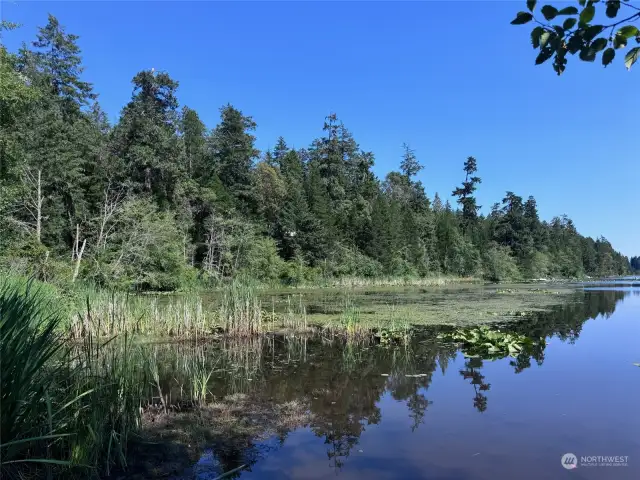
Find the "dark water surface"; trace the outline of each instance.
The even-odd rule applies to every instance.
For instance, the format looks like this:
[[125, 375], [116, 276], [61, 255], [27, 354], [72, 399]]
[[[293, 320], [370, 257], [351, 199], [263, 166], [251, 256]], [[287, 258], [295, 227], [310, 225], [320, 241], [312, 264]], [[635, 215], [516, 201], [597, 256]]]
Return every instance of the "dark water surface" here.
[[[439, 329], [427, 329], [407, 347], [350, 344], [322, 338], [305, 340], [277, 337], [256, 341], [252, 347], [225, 348], [228, 367], [220, 368], [210, 381], [216, 397], [240, 393], [260, 401], [278, 403], [297, 402], [311, 417], [266, 439], [245, 438], [240, 447], [224, 448], [223, 442], [212, 444], [187, 478], [210, 479], [243, 464], [245, 469], [226, 478], [257, 479], [414, 479], [640, 479], [640, 368], [633, 363], [640, 362], [640, 289], [629, 285], [600, 287], [595, 285], [584, 291], [584, 300], [556, 308], [553, 312], [537, 314], [518, 323], [502, 326], [500, 330], [548, 340], [511, 358], [468, 358], [469, 348], [437, 340]], [[625, 466], [581, 466], [581, 456], [627, 456]], [[568, 452], [577, 455], [578, 469], [564, 469], [560, 458]]]

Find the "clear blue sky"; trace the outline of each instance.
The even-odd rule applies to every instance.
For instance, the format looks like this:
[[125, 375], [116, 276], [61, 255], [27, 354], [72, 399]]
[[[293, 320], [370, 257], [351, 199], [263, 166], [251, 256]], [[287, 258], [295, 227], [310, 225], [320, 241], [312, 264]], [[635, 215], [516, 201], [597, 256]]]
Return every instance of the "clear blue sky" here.
[[86, 68], [85, 79], [94, 83], [101, 104], [113, 121], [132, 94], [130, 80], [139, 69], [165, 70], [180, 83], [179, 100], [197, 111], [210, 128], [216, 125], [220, 106], [229, 102], [256, 119], [259, 149], [272, 147], [280, 134], [297, 147], [306, 146], [321, 133], [324, 116], [335, 111], [364, 149], [376, 153], [375, 171], [380, 177], [398, 165], [403, 141], [412, 145], [426, 169], [419, 175], [431, 197], [436, 191], [446, 198], [463, 177], [462, 164], [468, 155], [476, 156], [483, 181], [477, 196], [485, 212], [509, 190], [522, 196], [535, 195], [543, 219], [567, 213], [584, 235], [605, 236], [626, 255], [640, 255], [638, 124], [640, 71], [626, 72], [620, 58], [609, 68], [571, 61], [563, 77], [557, 77], [550, 66], [534, 67], [535, 54], [528, 41], [530, 27], [508, 25], [518, 10], [524, 10], [524, 1], [332, 2], [95, 2], [91, 1], [43, 2], [2, 0], [2, 18], [24, 24], [22, 28], [5, 36], [9, 49], [34, 38], [36, 27], [45, 24], [47, 12], [56, 15], [69, 32], [79, 35]]

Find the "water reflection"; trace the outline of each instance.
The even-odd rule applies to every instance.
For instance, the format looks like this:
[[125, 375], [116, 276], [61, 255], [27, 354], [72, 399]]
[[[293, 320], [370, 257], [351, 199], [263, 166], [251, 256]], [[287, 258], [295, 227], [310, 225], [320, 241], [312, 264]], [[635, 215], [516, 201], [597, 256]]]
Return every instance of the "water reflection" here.
[[477, 411], [483, 414], [491, 409], [492, 380], [485, 366], [493, 360], [508, 357], [513, 373], [517, 374], [545, 362], [546, 338], [553, 337], [570, 344], [577, 341], [587, 320], [598, 317], [609, 318], [629, 292], [621, 290], [579, 292], [574, 301], [547, 312], [538, 312], [518, 322], [495, 326], [498, 331], [535, 340], [517, 353], [484, 355], [469, 345], [441, 341], [438, 337], [445, 329], [425, 328], [405, 347], [387, 347], [365, 341], [351, 343], [332, 338], [310, 338], [290, 336], [257, 337], [247, 341], [226, 340], [202, 345], [149, 345], [140, 347], [142, 357], [155, 357], [158, 370], [158, 385], [149, 384], [149, 400], [157, 403], [160, 390], [168, 404], [181, 406], [186, 411], [202, 388], [202, 379], [207, 379], [203, 402], [213, 402], [242, 395], [247, 409], [255, 410], [257, 405], [283, 405], [295, 402], [305, 414], [283, 426], [278, 425], [266, 441], [257, 428], [213, 434], [200, 444], [207, 452], [194, 474], [201, 479], [211, 478], [243, 465], [247, 466], [227, 478], [236, 478], [251, 470], [266, 454], [285, 445], [291, 431], [306, 428], [323, 443], [329, 465], [338, 473], [357, 448], [363, 433], [382, 422], [381, 398], [388, 395], [393, 401], [404, 404], [410, 423], [410, 432], [416, 432], [424, 423], [435, 401], [428, 391], [436, 375], [450, 376], [449, 367], [461, 354], [466, 356], [458, 373], [469, 385], [469, 401]]

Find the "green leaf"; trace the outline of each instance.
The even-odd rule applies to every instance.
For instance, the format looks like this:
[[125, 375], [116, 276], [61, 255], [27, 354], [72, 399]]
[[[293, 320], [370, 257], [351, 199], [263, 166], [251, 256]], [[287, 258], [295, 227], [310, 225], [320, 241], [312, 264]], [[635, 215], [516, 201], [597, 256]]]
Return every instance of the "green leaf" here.
[[552, 35], [551, 32], [547, 31], [544, 31], [540, 37], [539, 41], [540, 47], [545, 47], [549, 41]]
[[639, 59], [640, 55], [640, 47], [635, 47], [630, 50], [627, 53], [625, 57], [625, 67], [629, 70], [634, 63]]
[[627, 46], [627, 39], [624, 37], [619, 35], [615, 35], [613, 42], [614, 49], [618, 49], [623, 48]]
[[540, 38], [544, 31], [543, 27], [539, 26], [537, 26], [532, 30], [531, 35], [531, 41], [534, 49], [535, 48], [536, 49], [540, 47]]
[[577, 53], [585, 44], [585, 43], [582, 37], [576, 34], [571, 36], [567, 44], [567, 48], [570, 53], [573, 54]]
[[513, 25], [520, 25], [525, 24], [532, 20], [533, 18], [532, 14], [528, 12], [518, 12], [515, 19], [510, 23]]
[[527, 0], [526, 5], [527, 3], [527, 7], [530, 12], [533, 12], [537, 3], [537, 0]]
[[45, 435], [33, 437], [25, 438], [0, 444], [0, 449], [8, 446], [32, 442], [45, 440], [52, 439], [56, 440], [61, 438], [66, 437], [73, 435], [74, 434], [53, 434], [51, 435]]
[[604, 51], [604, 52], [602, 56], [602, 62], [605, 67], [610, 64], [613, 60], [615, 56], [615, 51], [613, 48], [609, 48]]
[[584, 30], [583, 37], [585, 41], [589, 42], [591, 41], [604, 30], [604, 26], [600, 25], [593, 25], [588, 27]]
[[618, 0], [608, 0], [606, 6], [606, 13], [607, 17], [611, 18], [615, 18], [617, 15], [618, 11], [620, 7], [620, 1]]
[[595, 50], [597, 52], [602, 51], [606, 46], [608, 42], [607, 39], [603, 38], [598, 38], [592, 43], [591, 48]]
[[636, 27], [632, 25], [629, 25], [622, 27], [618, 30], [617, 35], [620, 35], [628, 39], [632, 37], [634, 37], [640, 33], [639, 29]]
[[584, 7], [586, 4], [586, 0], [579, 0], [579, 5]]
[[589, 62], [593, 62], [594, 61], [596, 57], [596, 53], [592, 48], [588, 47], [583, 47], [580, 52], [579, 57], [581, 60]]
[[28, 458], [26, 459], [21, 459], [3, 462], [4, 465], [8, 464], [25, 463], [38, 463], [54, 465], [68, 466], [72, 465], [70, 461], [59, 460], [42, 458]]
[[543, 49], [537, 57], [535, 61], [535, 65], [539, 65], [547, 61], [553, 54], [553, 49], [552, 49], [548, 47], [547, 48], [543, 48]]
[[578, 10], [576, 7], [570, 6], [572, 7], [566, 7], [560, 10], [557, 14], [560, 15], [574, 15], [578, 14]]
[[569, 18], [564, 21], [563, 26], [564, 30], [569, 30], [574, 27], [577, 22], [577, 19], [575, 18]]
[[543, 15], [546, 20], [551, 20], [557, 16], [558, 12], [558, 10], [554, 7], [550, 5], [546, 5], [542, 7], [541, 11]]
[[595, 7], [592, 5], [588, 5], [590, 6], [585, 7], [580, 14], [580, 22], [585, 25], [592, 21], [595, 15]]

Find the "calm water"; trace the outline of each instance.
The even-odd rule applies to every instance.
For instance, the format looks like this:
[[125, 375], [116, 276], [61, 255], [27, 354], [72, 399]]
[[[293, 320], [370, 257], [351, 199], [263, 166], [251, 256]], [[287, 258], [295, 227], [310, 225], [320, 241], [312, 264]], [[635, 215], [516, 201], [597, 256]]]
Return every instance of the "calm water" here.
[[[242, 464], [248, 467], [228, 478], [255, 479], [393, 479], [565, 479], [640, 479], [640, 368], [633, 363], [640, 362], [640, 288], [630, 285], [588, 286], [582, 300], [501, 329], [537, 338], [547, 337], [546, 347], [535, 348], [518, 356], [494, 359], [468, 358], [456, 345], [439, 342], [436, 329], [427, 330], [408, 347], [360, 346], [324, 339], [300, 339], [277, 337], [255, 340], [249, 345], [213, 345], [198, 353], [218, 367], [209, 384], [218, 397], [241, 392], [256, 400], [275, 403], [296, 401], [313, 417], [266, 439], [244, 438], [241, 447], [225, 448], [223, 439], [210, 445], [197, 466], [181, 478], [211, 479]], [[570, 471], [561, 466], [561, 456], [573, 452], [580, 463], [582, 456], [627, 456], [627, 466], [582, 466]], [[168, 384], [173, 373], [166, 373], [167, 388], [176, 396], [180, 394]]]

